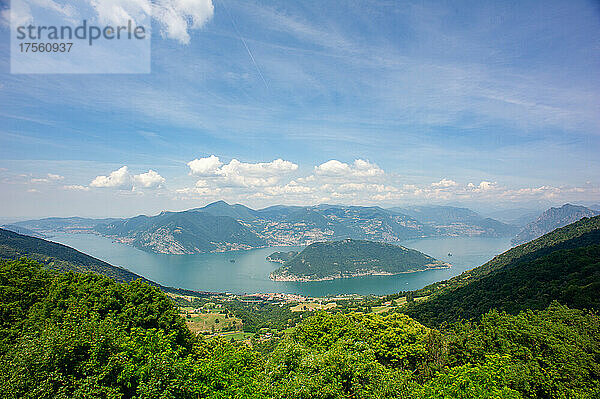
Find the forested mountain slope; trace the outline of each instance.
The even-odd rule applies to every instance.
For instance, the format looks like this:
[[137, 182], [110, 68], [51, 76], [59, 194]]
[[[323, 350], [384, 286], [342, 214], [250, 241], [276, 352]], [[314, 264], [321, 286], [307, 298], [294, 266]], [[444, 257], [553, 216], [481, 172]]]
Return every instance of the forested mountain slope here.
[[494, 258], [483, 265], [476, 267], [448, 280], [431, 284], [413, 292], [416, 297], [424, 296], [432, 294], [436, 295], [453, 290], [468, 283], [505, 268], [509, 268], [521, 262], [531, 261], [560, 249], [570, 249], [598, 243], [600, 238], [600, 215], [592, 218], [585, 218], [562, 228], [557, 229], [537, 239], [510, 249]]
[[189, 290], [164, 286], [121, 267], [115, 266], [69, 247], [61, 244], [38, 238], [22, 235], [6, 230], [0, 229], [0, 259], [16, 260], [25, 257], [37, 261], [48, 269], [63, 273], [68, 272], [92, 273], [108, 277], [118, 282], [131, 282], [139, 279], [166, 292], [176, 293], [184, 295], [189, 294], [200, 296], [211, 294], [206, 292]]
[[188, 254], [260, 247], [266, 245], [266, 241], [250, 229], [229, 216], [217, 216], [201, 211], [192, 210], [181, 212], [163, 212], [156, 216], [140, 216], [111, 223], [97, 226], [96, 230], [102, 234], [121, 239], [141, 249], [160, 253], [177, 254]]
[[7, 398], [118, 398], [122, 399], [163, 398], [246, 398], [250, 399], [283, 398], [427, 399], [438, 398], [595, 398], [600, 392], [600, 323], [597, 315], [567, 308], [555, 303], [542, 311], [525, 311], [516, 316], [495, 312], [486, 313], [478, 322], [455, 325], [451, 330], [441, 331], [429, 328], [403, 314], [318, 313], [271, 341], [253, 340], [253, 346], [217, 338], [207, 340], [190, 332], [173, 304], [163, 293], [140, 280], [122, 285], [99, 275], [74, 273], [50, 273], [31, 260], [0, 261], [0, 396]]
[[504, 310], [513, 314], [525, 309], [543, 309], [552, 301], [557, 300], [572, 307], [590, 309], [600, 309], [600, 219], [600, 215], [590, 219], [586, 218], [570, 225], [554, 231], [538, 239], [505, 252], [486, 264], [445, 282], [436, 283], [415, 292], [414, 296], [431, 295], [427, 300], [415, 303], [406, 308], [407, 313], [418, 320], [434, 325], [459, 319], [476, 319], [482, 314], [492, 309]]
[[114, 266], [86, 254], [64, 245], [38, 238], [22, 235], [8, 230], [0, 229], [0, 258], [9, 259], [18, 259], [21, 257], [27, 257], [35, 260], [47, 266], [48, 268], [63, 272], [67, 271], [86, 272], [90, 272], [110, 277], [118, 281], [125, 282], [133, 281], [142, 277], [126, 269]]
[[[341, 241], [319, 242], [310, 245], [290, 259], [284, 261], [282, 266], [270, 274], [271, 278], [278, 281], [311, 281], [371, 275], [389, 275], [450, 267], [450, 265], [435, 259], [414, 249], [410, 249], [397, 245], [367, 241], [346, 239]], [[281, 258], [280, 254], [272, 254], [277, 258]]]

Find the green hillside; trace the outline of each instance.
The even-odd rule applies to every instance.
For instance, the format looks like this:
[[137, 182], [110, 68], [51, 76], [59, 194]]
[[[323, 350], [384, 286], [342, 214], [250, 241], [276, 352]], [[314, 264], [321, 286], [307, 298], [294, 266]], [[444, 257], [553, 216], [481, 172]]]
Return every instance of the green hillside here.
[[506, 251], [483, 265], [467, 271], [449, 280], [434, 283], [414, 292], [414, 296], [438, 295], [453, 290], [470, 282], [475, 281], [504, 268], [509, 268], [521, 262], [531, 261], [560, 249], [570, 249], [588, 245], [597, 244], [600, 236], [600, 216], [590, 218], [584, 218], [563, 228], [557, 229], [539, 238]]
[[39, 238], [47, 238], [42, 234], [24, 227], [12, 224], [7, 224], [9, 225], [4, 225], [0, 226], [1, 229], [14, 232], [23, 235]]
[[525, 309], [543, 309], [553, 300], [557, 300], [572, 307], [592, 309], [600, 309], [600, 222], [600, 217], [587, 218], [547, 234], [531, 242], [512, 249], [498, 256], [490, 262], [462, 274], [448, 281], [433, 284], [413, 293], [416, 297], [430, 295], [427, 301], [420, 301], [411, 305], [405, 312], [417, 319], [434, 325], [459, 319], [474, 319], [492, 309], [504, 310], [511, 313], [516, 313]]
[[8, 230], [0, 229], [0, 258], [7, 259], [18, 259], [22, 257], [33, 259], [45, 265], [51, 269], [63, 272], [69, 271], [82, 272], [90, 272], [106, 276], [122, 282], [129, 282], [138, 279], [142, 277], [126, 269], [114, 266], [64, 245], [38, 238], [18, 234]]
[[110, 278], [118, 282], [131, 282], [139, 279], [166, 292], [184, 295], [206, 296], [212, 293], [164, 286], [121, 267], [115, 266], [64, 245], [38, 238], [18, 234], [11, 231], [0, 229], [0, 259], [17, 260], [23, 257], [36, 261], [45, 266], [47, 269], [63, 273], [67, 272], [92, 273]]
[[255, 248], [266, 246], [291, 245], [304, 246], [319, 241], [335, 241], [347, 238], [392, 243], [397, 243], [407, 239], [441, 236], [501, 236], [514, 234], [513, 227], [489, 218], [484, 218], [467, 208], [437, 207], [417, 207], [406, 211], [419, 216], [414, 217], [397, 210], [384, 209], [377, 206], [367, 207], [323, 204], [314, 206], [287, 206], [281, 205], [255, 210], [240, 204], [231, 205], [224, 201], [217, 201], [203, 207], [177, 212], [164, 211], [154, 216], [141, 215], [126, 219], [91, 219], [75, 217], [65, 218], [50, 218], [14, 223], [20, 228], [25, 228], [41, 234], [90, 232], [96, 232], [147, 251], [170, 254], [190, 254]]
[[240, 204], [229, 205], [226, 201], [221, 200], [212, 203], [200, 208], [192, 209], [192, 211], [200, 211], [205, 212], [211, 214], [215, 216], [227, 216], [235, 219], [236, 220], [251, 221], [256, 219], [256, 215], [257, 211]]
[[361, 275], [387, 275], [420, 271], [436, 268], [449, 267], [446, 263], [437, 260], [416, 250], [394, 245], [367, 241], [346, 239], [341, 241], [322, 242], [311, 244], [298, 254], [283, 263], [283, 265], [271, 274], [271, 279], [286, 281], [309, 281], [360, 276]]
[[102, 276], [76, 273], [50, 273], [31, 260], [0, 261], [0, 395], [4, 398], [91, 398], [130, 399], [155, 398], [212, 399], [235, 398], [261, 399], [272, 398], [390, 399], [469, 398], [596, 398], [600, 392], [600, 322], [596, 314], [570, 309], [555, 303], [541, 311], [525, 311], [515, 316], [491, 311], [474, 323], [459, 324], [445, 331], [429, 328], [403, 314], [321, 313], [305, 318], [296, 328], [275, 333], [272, 338], [252, 338], [252, 345], [216, 338], [208, 340], [190, 332], [176, 307], [163, 293], [140, 280], [122, 285]]

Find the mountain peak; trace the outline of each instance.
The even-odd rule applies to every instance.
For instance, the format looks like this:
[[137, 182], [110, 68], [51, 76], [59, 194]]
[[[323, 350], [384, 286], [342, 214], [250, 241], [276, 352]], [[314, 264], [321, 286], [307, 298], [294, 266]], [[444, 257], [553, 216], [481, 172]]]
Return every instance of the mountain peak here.
[[552, 207], [544, 212], [534, 221], [528, 224], [518, 233], [516, 237], [512, 240], [513, 244], [521, 244], [530, 241], [543, 235], [553, 230], [575, 222], [585, 217], [592, 217], [600, 213], [583, 206], [575, 205], [567, 203], [559, 207]]
[[214, 206], [231, 206], [230, 204], [223, 200], [219, 200], [202, 207], [205, 208], [206, 208]]

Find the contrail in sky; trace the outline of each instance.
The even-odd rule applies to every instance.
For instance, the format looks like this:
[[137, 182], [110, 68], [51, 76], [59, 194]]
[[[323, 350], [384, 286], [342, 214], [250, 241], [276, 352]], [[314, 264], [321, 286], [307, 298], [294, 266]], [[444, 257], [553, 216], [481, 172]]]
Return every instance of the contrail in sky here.
[[222, 4], [229, 16], [233, 26], [239, 38], [243, 44], [249, 56], [257, 71], [267, 90], [269, 89], [269, 87], [258, 65], [255, 60], [255, 59], [246, 42], [243, 37], [242, 37], [232, 16], [225, 4], [224, 0], [221, 0]]

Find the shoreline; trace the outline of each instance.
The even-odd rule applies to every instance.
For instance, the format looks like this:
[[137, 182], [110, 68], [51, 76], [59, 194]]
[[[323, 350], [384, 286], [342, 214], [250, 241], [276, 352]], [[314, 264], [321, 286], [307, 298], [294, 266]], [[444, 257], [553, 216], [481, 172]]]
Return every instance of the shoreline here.
[[430, 267], [420, 270], [411, 270], [393, 273], [389, 272], [376, 272], [378, 271], [359, 273], [354, 273], [347, 275], [338, 275], [315, 278], [310, 278], [298, 276], [275, 276], [274, 272], [270, 273], [269, 278], [270, 280], [278, 282], [311, 282], [330, 281], [340, 279], [344, 279], [369, 276], [391, 276], [403, 274], [408, 274], [428, 271], [433, 270], [448, 269], [452, 267], [451, 263], [443, 262], [434, 267]]

